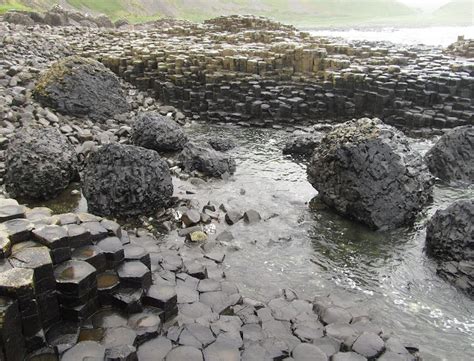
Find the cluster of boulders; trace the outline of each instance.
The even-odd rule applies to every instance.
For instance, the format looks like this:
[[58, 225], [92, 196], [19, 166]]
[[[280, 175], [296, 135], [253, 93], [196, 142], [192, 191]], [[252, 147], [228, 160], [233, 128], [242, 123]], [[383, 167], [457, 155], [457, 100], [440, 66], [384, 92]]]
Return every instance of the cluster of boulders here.
[[164, 244], [143, 230], [126, 231], [115, 222], [85, 213], [52, 214], [48, 208], [27, 208], [10, 199], [0, 199], [2, 253], [0, 260], [0, 356], [7, 361], [22, 361], [28, 354], [31, 359], [70, 360], [94, 359], [155, 361], [160, 360], [258, 360], [291, 358], [298, 361], [310, 360], [417, 360], [416, 349], [406, 346], [394, 336], [386, 336], [381, 329], [370, 320], [370, 315], [358, 305], [349, 303], [335, 296], [318, 297], [312, 302], [297, 298], [294, 292], [288, 290], [264, 303], [243, 297], [235, 285], [226, 279], [222, 263], [225, 254], [217, 242], [199, 247], [173, 242]]
[[69, 11], [56, 4], [49, 10], [43, 13], [31, 11], [10, 10], [3, 15], [3, 20], [9, 23], [27, 26], [41, 25], [58, 26], [76, 26], [94, 28], [114, 28], [115, 26], [119, 27], [124, 25], [128, 25], [128, 21], [123, 20], [114, 24], [106, 15], [93, 16], [74, 11]]
[[474, 58], [474, 40], [472, 39], [467, 39], [463, 36], [459, 36], [457, 40], [457, 41], [450, 45], [446, 48], [446, 52], [453, 55], [468, 58]]

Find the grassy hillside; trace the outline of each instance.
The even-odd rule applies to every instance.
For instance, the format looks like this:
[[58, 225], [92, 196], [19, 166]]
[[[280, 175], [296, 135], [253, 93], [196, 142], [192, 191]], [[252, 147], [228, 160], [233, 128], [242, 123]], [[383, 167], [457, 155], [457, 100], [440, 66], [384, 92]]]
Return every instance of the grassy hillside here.
[[267, 16], [283, 22], [291, 23], [301, 27], [336, 26], [391, 25], [410, 25], [426, 23], [436, 23], [437, 19], [441, 19], [443, 23], [462, 24], [469, 24], [472, 19], [472, 5], [470, 0], [453, 0], [453, 4], [448, 4], [434, 14], [427, 16], [421, 16], [417, 11], [394, 0], [55, 0], [0, 0], [0, 12], [5, 11], [10, 8], [44, 10], [58, 3], [62, 6], [96, 14], [103, 13], [114, 19], [125, 17], [136, 22], [159, 18], [165, 16], [169, 16], [196, 21], [200, 21], [220, 15], [235, 14], [251, 14]]

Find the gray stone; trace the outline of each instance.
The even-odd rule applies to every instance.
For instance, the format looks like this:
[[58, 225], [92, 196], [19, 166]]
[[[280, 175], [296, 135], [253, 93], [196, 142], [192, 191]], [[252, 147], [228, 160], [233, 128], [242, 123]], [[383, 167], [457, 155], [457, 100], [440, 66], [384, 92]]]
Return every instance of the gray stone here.
[[172, 350], [168, 353], [165, 359], [167, 361], [184, 361], [182, 360], [191, 361], [203, 361], [203, 356], [201, 350], [194, 347], [188, 346], [178, 346]]
[[301, 343], [292, 350], [292, 356], [295, 361], [328, 361], [327, 355], [316, 346], [311, 344]]
[[91, 155], [86, 164], [82, 178], [83, 192], [88, 202], [89, 209], [95, 213], [105, 215], [113, 214], [122, 215], [137, 215], [152, 211], [165, 206], [173, 193], [173, 187], [168, 166], [156, 152], [142, 148], [128, 145], [111, 144], [103, 147]]
[[223, 360], [230, 361], [240, 361], [240, 353], [238, 348], [234, 346], [229, 345], [223, 342], [216, 341], [209, 346], [205, 348], [203, 352], [205, 361], [219, 361]]
[[249, 210], [245, 212], [243, 217], [245, 222], [249, 224], [252, 224], [257, 223], [261, 220], [261, 216], [257, 211], [253, 210]]
[[236, 147], [236, 145], [234, 141], [228, 138], [223, 138], [220, 136], [212, 136], [208, 141], [209, 144], [214, 150], [223, 152], [228, 151]]
[[421, 156], [411, 148], [406, 138], [400, 131], [377, 120], [364, 118], [353, 122], [344, 123], [325, 136], [313, 156], [307, 172], [310, 183], [317, 189], [322, 200], [341, 214], [346, 215], [377, 229], [387, 229], [399, 227], [413, 221], [417, 213], [431, 197], [433, 184], [431, 176]]
[[24, 197], [34, 199], [51, 199], [65, 189], [77, 174], [76, 156], [74, 149], [65, 136], [54, 128], [40, 129], [28, 127], [17, 131], [10, 141], [6, 154], [6, 164], [5, 185], [8, 192], [15, 197]]
[[338, 353], [332, 356], [331, 361], [367, 361], [367, 358], [360, 355], [354, 352], [338, 352]]
[[376, 334], [367, 332], [363, 332], [357, 339], [352, 346], [353, 351], [370, 359], [375, 357], [381, 354], [385, 348], [384, 341]]
[[149, 112], [138, 114], [133, 123], [132, 130], [131, 140], [133, 144], [160, 152], [161, 151], [176, 151], [181, 150], [188, 141], [187, 137], [180, 126], [170, 118], [162, 116], [159, 113]]
[[231, 157], [205, 146], [190, 142], [189, 141], [184, 147], [179, 156], [179, 160], [181, 163], [183, 168], [186, 172], [197, 171], [201, 172], [206, 176], [219, 178], [227, 174], [233, 174], [236, 169], [236, 165], [235, 160]]
[[164, 360], [166, 356], [172, 349], [172, 345], [171, 341], [164, 337], [161, 336], [157, 338], [144, 343], [139, 347], [137, 352], [139, 361], [160, 361]]
[[288, 139], [284, 146], [283, 150], [283, 154], [297, 155], [306, 156], [311, 156], [316, 148], [320, 143], [322, 138], [322, 134], [305, 134], [299, 135]]
[[116, 115], [128, 111], [128, 104], [118, 78], [102, 64], [95, 60], [72, 56], [55, 63], [41, 76], [36, 85], [34, 92], [35, 97], [45, 106], [51, 107], [65, 114], [75, 116], [87, 116], [94, 120], [103, 121]]
[[470, 125], [456, 128], [445, 133], [431, 149], [426, 154], [425, 159], [431, 172], [437, 177], [447, 182], [451, 182], [464, 183], [469, 185], [474, 183], [474, 126]]
[[105, 355], [105, 350], [104, 346], [103, 346], [98, 343], [94, 341], [82, 341], [77, 344], [63, 354], [61, 361], [74, 361], [88, 359], [88, 358], [102, 360]]

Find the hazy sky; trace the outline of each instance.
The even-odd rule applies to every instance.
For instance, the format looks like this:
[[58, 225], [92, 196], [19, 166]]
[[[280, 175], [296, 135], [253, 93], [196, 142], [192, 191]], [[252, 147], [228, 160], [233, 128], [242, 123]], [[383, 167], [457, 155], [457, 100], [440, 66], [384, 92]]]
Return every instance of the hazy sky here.
[[424, 10], [432, 10], [436, 9], [449, 2], [451, 0], [398, 0], [401, 2], [409, 6], [414, 7], [420, 8]]

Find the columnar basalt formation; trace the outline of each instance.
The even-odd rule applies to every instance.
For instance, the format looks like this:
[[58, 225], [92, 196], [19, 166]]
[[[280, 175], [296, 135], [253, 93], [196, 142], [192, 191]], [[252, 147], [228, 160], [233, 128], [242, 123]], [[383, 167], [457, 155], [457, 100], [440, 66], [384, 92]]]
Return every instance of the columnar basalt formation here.
[[[319, 360], [340, 359], [393, 359], [419, 360], [414, 347], [407, 348], [397, 337], [387, 335], [370, 320], [370, 315], [360, 305], [352, 304], [334, 295], [318, 297], [311, 301], [299, 299], [293, 291], [287, 290], [265, 303], [243, 297], [236, 286], [225, 277], [223, 262], [225, 255], [224, 248], [217, 242], [202, 244], [186, 244], [176, 241], [164, 243], [145, 231], [128, 232], [115, 222], [86, 213], [51, 214], [46, 208], [30, 209], [20, 206], [14, 199], [0, 199], [0, 210], [3, 215], [9, 214], [9, 220], [0, 221], [3, 251], [0, 261], [0, 356], [7, 361], [22, 361], [28, 354], [32, 359], [69, 360], [95, 359], [152, 361], [161, 360], [258, 360], [292, 358], [298, 361], [305, 361], [309, 354]], [[210, 203], [204, 206], [205, 211], [214, 207]]]

